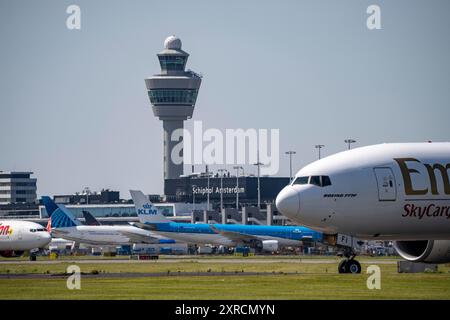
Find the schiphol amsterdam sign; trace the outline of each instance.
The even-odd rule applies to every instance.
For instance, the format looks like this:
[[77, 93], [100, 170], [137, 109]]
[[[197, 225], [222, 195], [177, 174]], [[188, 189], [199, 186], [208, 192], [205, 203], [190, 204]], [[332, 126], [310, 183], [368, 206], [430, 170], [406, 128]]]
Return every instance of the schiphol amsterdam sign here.
[[228, 194], [245, 193], [245, 187], [222, 187], [224, 188], [216, 187], [192, 187], [192, 193], [198, 195], [215, 194]]

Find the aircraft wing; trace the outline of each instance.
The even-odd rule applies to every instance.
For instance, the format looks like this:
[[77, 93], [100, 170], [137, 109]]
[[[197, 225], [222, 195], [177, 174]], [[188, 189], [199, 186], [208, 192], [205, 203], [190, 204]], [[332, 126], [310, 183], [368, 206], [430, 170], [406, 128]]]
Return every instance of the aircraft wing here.
[[139, 228], [150, 231], [156, 231], [157, 229], [155, 225], [149, 224], [138, 222], [134, 222], [129, 224]]
[[262, 240], [256, 236], [251, 235], [237, 232], [220, 230], [215, 227], [212, 224], [210, 227], [215, 233], [220, 234], [225, 237], [235, 242], [240, 243], [249, 243], [256, 240]]
[[136, 243], [153, 244], [158, 243], [159, 241], [159, 239], [155, 237], [146, 236], [137, 234], [132, 232], [122, 231], [120, 231], [120, 233], [130, 239], [130, 242]]

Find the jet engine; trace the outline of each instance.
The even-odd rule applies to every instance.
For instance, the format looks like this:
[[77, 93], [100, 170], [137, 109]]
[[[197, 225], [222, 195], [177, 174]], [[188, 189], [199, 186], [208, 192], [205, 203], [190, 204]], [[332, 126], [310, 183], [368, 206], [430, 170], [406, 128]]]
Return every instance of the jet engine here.
[[401, 257], [409, 261], [415, 262], [436, 263], [450, 263], [450, 240], [420, 240], [416, 241], [394, 241], [394, 247], [397, 251]]
[[8, 250], [4, 251], [0, 251], [0, 256], [7, 258], [11, 258], [18, 257], [22, 256], [24, 253], [24, 251], [21, 251]]
[[278, 251], [279, 245], [278, 241], [276, 240], [263, 240], [262, 243], [262, 249], [263, 251], [267, 251], [271, 252]]

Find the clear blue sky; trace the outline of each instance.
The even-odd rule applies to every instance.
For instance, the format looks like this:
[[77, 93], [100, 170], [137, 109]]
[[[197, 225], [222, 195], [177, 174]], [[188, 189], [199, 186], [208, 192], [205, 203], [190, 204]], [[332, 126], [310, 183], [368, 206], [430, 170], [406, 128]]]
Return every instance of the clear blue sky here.
[[[129, 197], [127, 190], [136, 187], [147, 193], [162, 193], [162, 124], [152, 114], [143, 79], [160, 71], [156, 55], [162, 49], [164, 39], [173, 33], [182, 39], [184, 50], [190, 53], [188, 67], [204, 75], [193, 120], [202, 120], [206, 128], [280, 128], [281, 152], [291, 149], [298, 151], [293, 165], [296, 170], [317, 158], [315, 144], [325, 144], [324, 156], [345, 149], [344, 138], [353, 137], [361, 145], [389, 142], [426, 141], [449, 141], [450, 97], [450, 1], [334, 1], [81, 1], [14, 1], [0, 0], [0, 170], [32, 170], [38, 179], [38, 194], [72, 193], [88, 186], [93, 190], [108, 188], [120, 190], [123, 197]], [[369, 31], [366, 26], [366, 9], [371, 3], [381, 6], [382, 30]], [[81, 31], [71, 31], [66, 28], [66, 7], [74, 3], [81, 7]], [[288, 175], [288, 158], [281, 154], [279, 175]], [[192, 128], [192, 120], [185, 123], [188, 129]]]

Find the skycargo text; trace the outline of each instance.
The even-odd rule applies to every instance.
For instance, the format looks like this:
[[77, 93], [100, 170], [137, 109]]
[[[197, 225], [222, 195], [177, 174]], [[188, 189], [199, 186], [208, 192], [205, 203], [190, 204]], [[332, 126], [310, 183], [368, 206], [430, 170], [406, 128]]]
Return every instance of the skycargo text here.
[[404, 204], [404, 210], [405, 212], [401, 215], [404, 217], [417, 217], [418, 219], [422, 219], [425, 217], [445, 217], [450, 220], [450, 206], [439, 206], [434, 204], [430, 204], [426, 206], [417, 206], [413, 204]]

